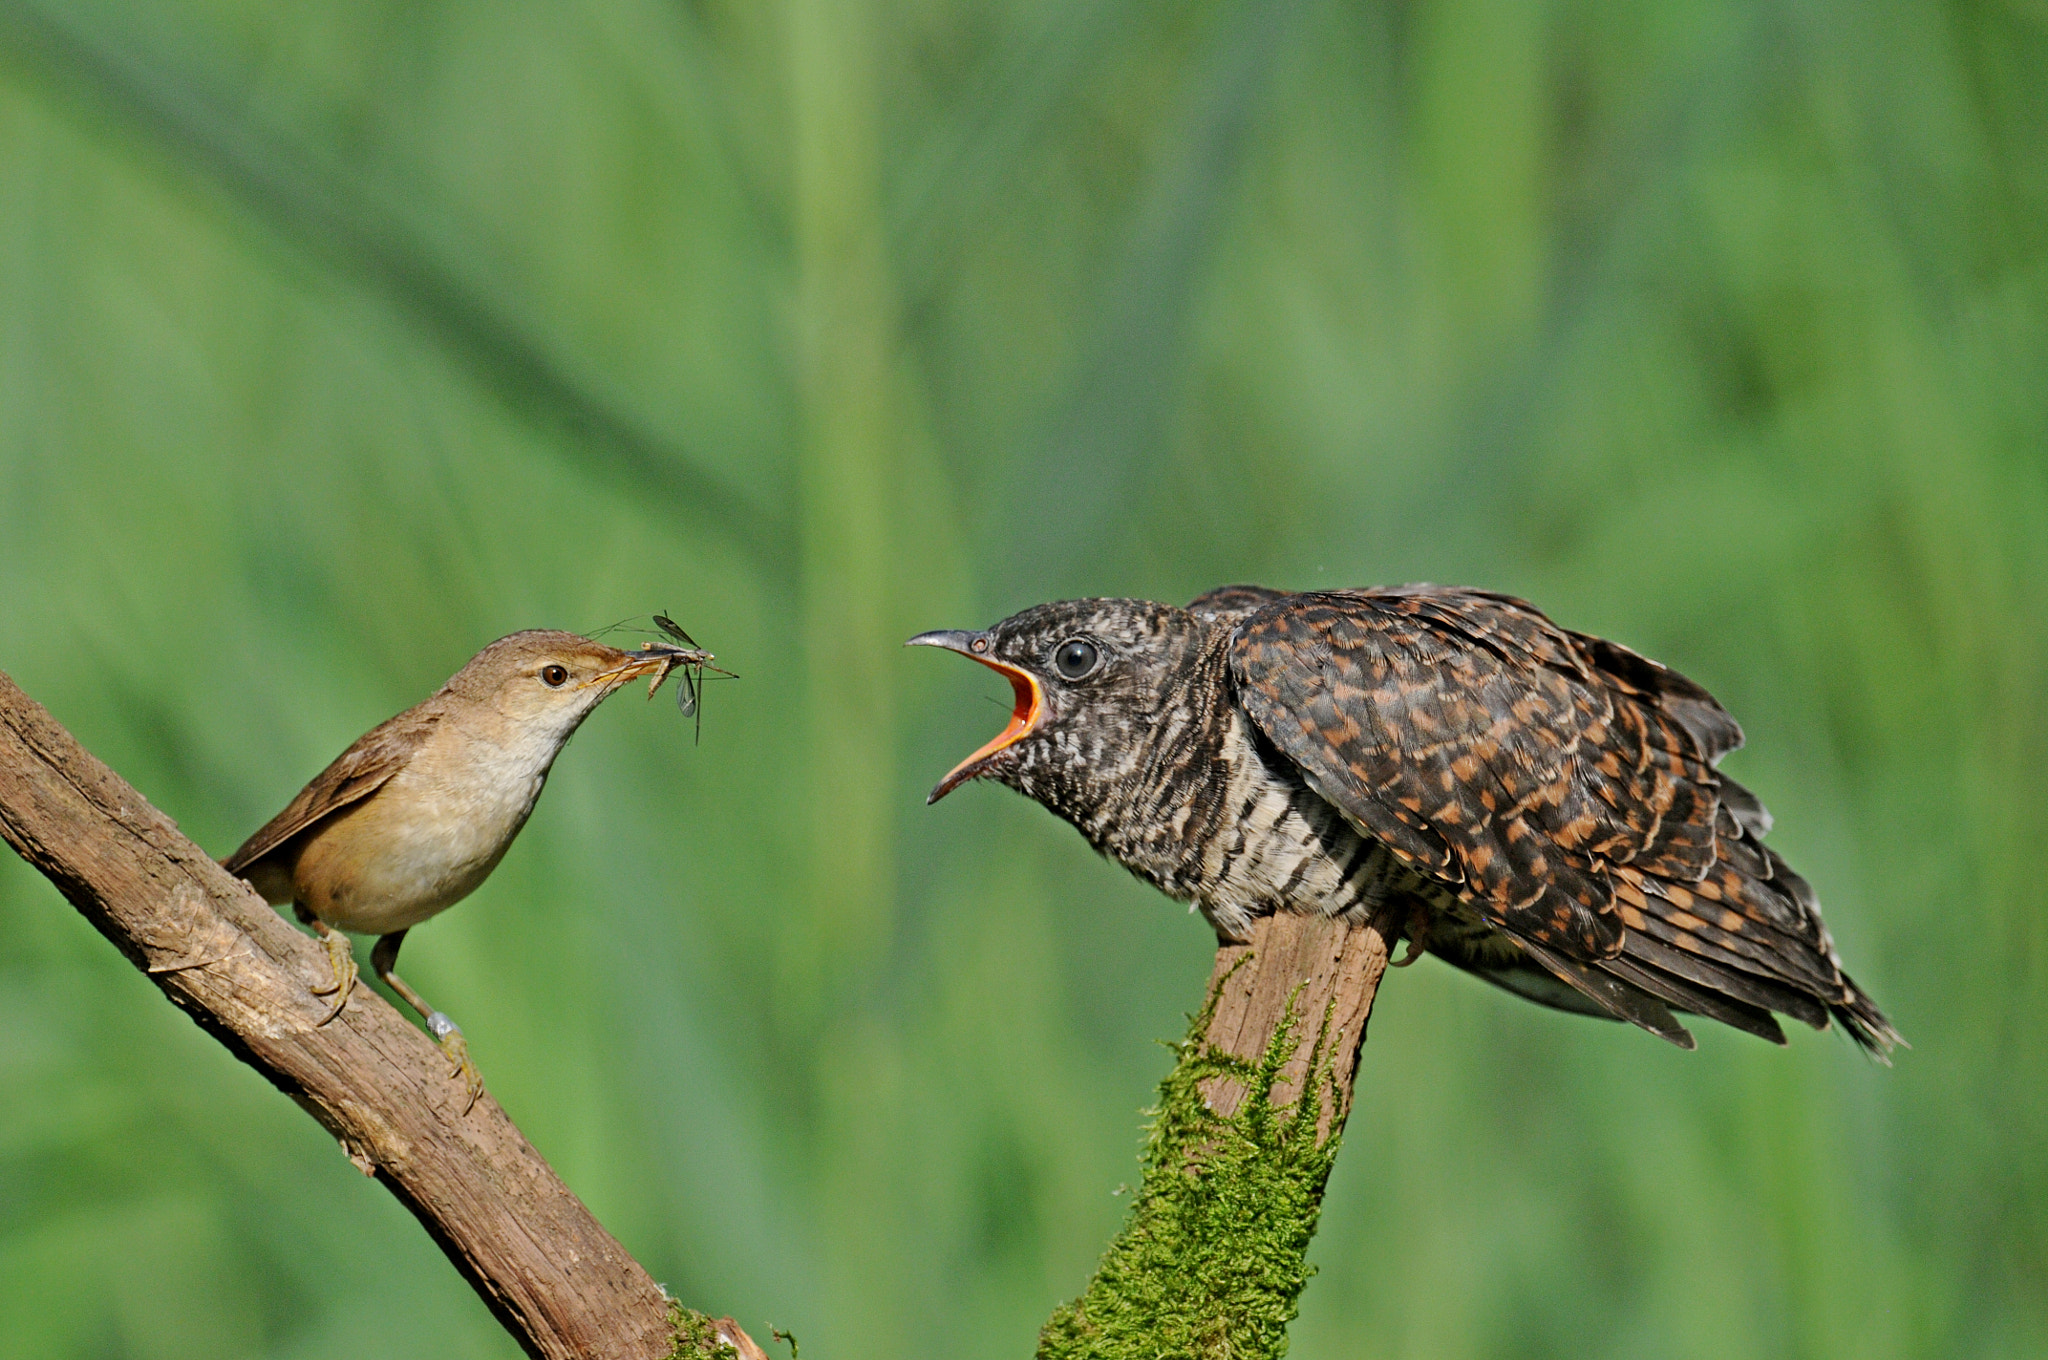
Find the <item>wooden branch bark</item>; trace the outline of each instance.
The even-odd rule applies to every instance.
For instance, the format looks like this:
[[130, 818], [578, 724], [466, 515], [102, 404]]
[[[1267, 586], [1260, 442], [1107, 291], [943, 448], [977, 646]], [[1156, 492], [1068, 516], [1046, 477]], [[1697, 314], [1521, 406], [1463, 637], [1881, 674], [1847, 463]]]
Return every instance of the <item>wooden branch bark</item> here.
[[1220, 946], [1205, 1001], [1164, 1083], [1131, 1216], [1082, 1297], [1058, 1311], [1041, 1334], [1039, 1360], [1128, 1360], [1164, 1356], [1249, 1360], [1281, 1356], [1307, 1273], [1306, 1257], [1351, 1097], [1360, 1045], [1399, 921], [1385, 912], [1360, 925], [1289, 913], [1261, 919], [1247, 943]]
[[[1314, 1026], [1327, 1009], [1330, 1027], [1325, 1056], [1335, 1096], [1322, 1102], [1317, 1125], [1318, 1143], [1327, 1141], [1349, 1111], [1357, 1062], [1377, 988], [1388, 963], [1390, 944], [1398, 925], [1392, 913], [1357, 925], [1287, 912], [1260, 919], [1249, 942], [1221, 945], [1218, 950], [1204, 1005], [1213, 1015], [1204, 1037], [1211, 1046], [1246, 1062], [1256, 1063], [1289, 1013]], [[1269, 1096], [1274, 1107], [1290, 1107], [1299, 1099], [1311, 1058], [1308, 1044], [1303, 1044], [1282, 1068]], [[1206, 1102], [1220, 1117], [1235, 1115], [1246, 1091], [1244, 1081], [1223, 1076], [1204, 1085]]]
[[329, 1004], [309, 990], [331, 976], [324, 951], [179, 832], [175, 824], [83, 748], [43, 709], [0, 672], [0, 836], [42, 873], [182, 1010], [321, 1122], [359, 1169], [378, 1179], [407, 1206], [527, 1353], [552, 1360], [641, 1360], [731, 1352], [753, 1360], [763, 1353], [736, 1325], [679, 1310], [554, 1174], [487, 1092], [465, 1117], [465, 1090], [434, 1043], [366, 986], [359, 987], [339, 1017], [323, 1025]]

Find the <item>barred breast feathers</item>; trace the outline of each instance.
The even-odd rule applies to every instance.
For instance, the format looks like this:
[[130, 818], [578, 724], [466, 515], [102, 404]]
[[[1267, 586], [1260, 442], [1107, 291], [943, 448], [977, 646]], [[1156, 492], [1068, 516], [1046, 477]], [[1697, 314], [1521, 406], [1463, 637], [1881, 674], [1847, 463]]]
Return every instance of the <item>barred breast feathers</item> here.
[[1177, 899], [1192, 902], [1222, 935], [1243, 939], [1256, 919], [1278, 910], [1316, 910], [1329, 915], [1365, 914], [1378, 906], [1409, 875], [1379, 843], [1357, 833], [1333, 806], [1313, 793], [1290, 768], [1271, 765], [1258, 750], [1246, 721], [1234, 704], [1224, 704], [1213, 722], [1170, 722], [1151, 729], [1158, 746], [1117, 801], [1083, 827], [1100, 850]]

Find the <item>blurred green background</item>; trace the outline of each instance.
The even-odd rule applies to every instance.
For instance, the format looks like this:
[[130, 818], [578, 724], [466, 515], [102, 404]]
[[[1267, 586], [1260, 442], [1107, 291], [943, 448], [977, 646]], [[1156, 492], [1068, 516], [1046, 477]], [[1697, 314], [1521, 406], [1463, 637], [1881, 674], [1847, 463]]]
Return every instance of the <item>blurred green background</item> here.
[[[1183, 599], [1228, 579], [1312, 587], [1432, 578], [1515, 591], [1708, 683], [1751, 734], [1729, 766], [1779, 814], [1774, 842], [1818, 887], [1845, 958], [1915, 1045], [1889, 1072], [1803, 1029], [1786, 1052], [1704, 1024], [1698, 1053], [1519, 1002], [1432, 962], [1392, 977], [1381, 998], [1292, 1353], [1302, 1358], [2048, 1356], [2048, 227], [2048, 10], [2038, 1], [1503, 0], [402, 0], [0, 0], [0, 665], [213, 853], [226, 853], [361, 730], [421, 698], [492, 637], [670, 610], [744, 677], [711, 688], [700, 747], [672, 708], [616, 698], [568, 749], [531, 826], [487, 886], [409, 941], [407, 975], [463, 1023], [489, 1085], [542, 1151], [654, 1274], [693, 1305], [795, 1330], [813, 1358], [1021, 1356], [1118, 1226], [1150, 1094], [1207, 974], [1208, 932], [1019, 797], [975, 786], [926, 811], [923, 790], [1003, 721], [1001, 681], [899, 641], [1075, 593]], [[307, 1118], [182, 1017], [35, 874], [0, 861], [0, 1357], [509, 1357], [517, 1352], [408, 1216]]]

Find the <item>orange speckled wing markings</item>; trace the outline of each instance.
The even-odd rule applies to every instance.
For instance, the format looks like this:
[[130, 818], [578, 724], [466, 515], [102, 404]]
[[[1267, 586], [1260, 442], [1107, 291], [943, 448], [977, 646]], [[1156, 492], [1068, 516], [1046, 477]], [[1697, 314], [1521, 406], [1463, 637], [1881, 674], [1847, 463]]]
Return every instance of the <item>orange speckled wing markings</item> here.
[[1897, 1036], [1841, 972], [1806, 885], [1760, 843], [1769, 819], [1752, 795], [1716, 775], [1711, 763], [1741, 743], [1740, 729], [1698, 685], [1617, 645], [1560, 629], [1527, 603], [1491, 593], [1423, 586], [1296, 595], [1218, 620], [1237, 624], [1232, 671], [1245, 709], [1324, 797], [1413, 868], [1461, 894], [1543, 966], [1608, 1010], [1678, 1042], [1691, 1043], [1667, 1003], [1782, 1042], [1772, 1009], [1822, 1026], [1832, 1010], [1868, 1048], [1886, 1048]]

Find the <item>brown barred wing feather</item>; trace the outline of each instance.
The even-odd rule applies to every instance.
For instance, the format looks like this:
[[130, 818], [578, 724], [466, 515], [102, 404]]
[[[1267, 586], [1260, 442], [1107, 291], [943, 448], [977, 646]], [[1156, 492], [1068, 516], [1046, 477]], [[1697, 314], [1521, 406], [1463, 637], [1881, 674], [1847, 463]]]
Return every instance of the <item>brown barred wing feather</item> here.
[[[1887, 1020], [1843, 972], [1808, 885], [1762, 842], [1771, 818], [1753, 794], [1714, 771], [1713, 763], [1742, 743], [1742, 731], [1703, 688], [1618, 644], [1560, 629], [1524, 601], [1484, 592], [1416, 586], [1291, 596], [1218, 619], [1236, 624], [1231, 667], [1240, 702], [1268, 737], [1359, 830], [1382, 839], [1400, 859], [1470, 901], [1527, 959], [1604, 1011], [1690, 1047], [1673, 1009], [1705, 1016], [1783, 1043], [1773, 1011], [1825, 1028], [1831, 1017], [1879, 1057], [1900, 1039]], [[1445, 955], [1480, 972], [1497, 964]]]
[[[1702, 877], [1714, 861], [1715, 778], [1710, 764], [1717, 754], [1740, 744], [1740, 730], [1705, 692], [1681, 676], [1616, 645], [1560, 629], [1527, 602], [1503, 595], [1428, 586], [1398, 588], [1403, 607], [1427, 619], [1447, 637], [1462, 636], [1514, 663], [1527, 683], [1556, 687], [1547, 677], [1559, 676], [1572, 694], [1564, 760], [1577, 768], [1551, 815], [1540, 801], [1533, 810], [1541, 823], [1559, 831], [1567, 845], [1614, 864], [1630, 863], [1651, 872], [1688, 881]], [[1599, 838], [1584, 843], [1572, 837], [1576, 825], [1588, 815], [1605, 822]]]
[[1744, 744], [1744, 735], [1739, 725], [1706, 690], [1677, 672], [1609, 640], [1561, 629], [1578, 652], [1611, 684], [1638, 699], [1650, 703], [1679, 724], [1692, 738], [1700, 754], [1712, 765]]
[[[1691, 881], [1703, 876], [1714, 861], [1715, 780], [1710, 763], [1742, 742], [1740, 729], [1704, 690], [1682, 676], [1613, 643], [1560, 629], [1526, 601], [1495, 593], [1430, 586], [1411, 586], [1366, 593], [1400, 598], [1397, 608], [1425, 619], [1444, 636], [1495, 652], [1528, 683], [1555, 690], [1558, 676], [1572, 695], [1562, 762], [1576, 767], [1555, 805], [1539, 801], [1532, 810], [1541, 824], [1556, 831], [1565, 847], [1614, 864], [1629, 863], [1660, 875]], [[1585, 817], [1606, 823], [1598, 839], [1587, 839]]]
[[1249, 615], [1239, 626], [1232, 659], [1241, 701], [1269, 738], [1362, 830], [1382, 838], [1411, 865], [1465, 891], [1492, 919], [1515, 935], [1582, 960], [1614, 957], [1623, 945], [1611, 874], [1614, 866], [1640, 864], [1649, 872], [1697, 881], [1714, 863], [1715, 778], [1682, 723], [1612, 684], [1579, 651], [1573, 639], [1528, 605], [1504, 596], [1427, 586], [1293, 596]]
[[[1601, 1010], [1692, 1048], [1672, 1012], [1693, 1012], [1784, 1044], [1773, 1011], [1824, 1029], [1831, 1017], [1878, 1058], [1899, 1041], [1897, 1032], [1842, 970], [1811, 888], [1763, 843], [1770, 815], [1748, 790], [1714, 771], [1714, 762], [1741, 745], [1743, 731], [1698, 684], [1615, 643], [1558, 628], [1522, 600], [1471, 590], [1405, 586], [1284, 597], [1219, 619], [1236, 625], [1230, 662], [1241, 705], [1324, 798], [1408, 864], [1470, 902], [1533, 963]], [[1484, 974], [1500, 965], [1449, 949], [1445, 957]]]
[[[1617, 874], [1617, 899], [1628, 930], [1625, 958], [1663, 973], [1688, 979], [1727, 997], [1792, 1016], [1820, 1030], [1834, 1017], [1860, 1046], [1880, 1058], [1902, 1041], [1895, 1029], [1843, 969], [1809, 885], [1761, 840], [1753, 826], [1769, 819], [1749, 793], [1723, 777], [1724, 792], [1736, 795], [1723, 807], [1717, 825], [1720, 859], [1712, 873], [1694, 884], [1680, 884], [1627, 872]], [[1758, 818], [1734, 810], [1737, 806], [1755, 807]]]

